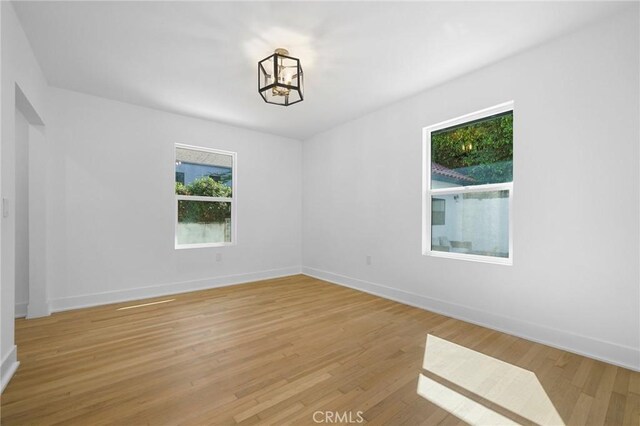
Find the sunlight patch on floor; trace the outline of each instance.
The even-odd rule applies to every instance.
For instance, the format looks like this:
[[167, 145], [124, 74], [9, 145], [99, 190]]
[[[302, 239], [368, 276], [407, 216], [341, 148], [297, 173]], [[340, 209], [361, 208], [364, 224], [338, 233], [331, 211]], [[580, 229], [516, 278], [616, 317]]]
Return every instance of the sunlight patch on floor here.
[[[428, 374], [419, 378], [418, 394], [470, 424], [518, 424], [518, 418], [544, 425], [565, 425], [563, 421], [534, 373], [524, 369], [429, 334], [426, 343], [423, 367]], [[469, 398], [454, 389], [456, 386], [477, 396]], [[501, 414], [488, 407], [491, 403], [500, 407]], [[497, 416], [493, 422], [489, 419], [494, 415]]]
[[467, 397], [421, 374], [420, 373], [418, 384], [418, 394], [469, 424], [482, 425], [518, 425], [520, 424]]
[[135, 305], [123, 307], [117, 309], [118, 311], [122, 310], [126, 310], [130, 309], [137, 308], [154, 305], [166, 303], [174, 301], [176, 299], [167, 299], [169, 300], [164, 300], [155, 302], [151, 302], [142, 304]]

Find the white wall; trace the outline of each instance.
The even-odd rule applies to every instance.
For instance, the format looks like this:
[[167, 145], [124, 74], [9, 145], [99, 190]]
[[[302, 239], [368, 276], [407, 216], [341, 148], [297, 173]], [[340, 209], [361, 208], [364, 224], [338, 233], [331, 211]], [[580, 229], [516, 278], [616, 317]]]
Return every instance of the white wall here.
[[[303, 271], [311, 274], [540, 341], [640, 369], [639, 208], [639, 48], [637, 3], [635, 12], [613, 18], [445, 84], [311, 138], [303, 146]], [[421, 128], [510, 100], [514, 100], [514, 265], [505, 266], [421, 256]], [[366, 266], [366, 255], [372, 255], [372, 265]]]
[[29, 300], [29, 186], [29, 170], [28, 165], [29, 143], [29, 123], [20, 111], [16, 111], [15, 128], [15, 233], [15, 279], [16, 291], [15, 296], [16, 316], [26, 316], [27, 305]]
[[1, 387], [4, 388], [18, 365], [14, 340], [15, 266], [15, 180], [13, 176], [15, 163], [16, 84], [20, 87], [28, 102], [32, 112], [40, 114], [41, 118], [46, 116], [44, 109], [44, 99], [46, 95], [46, 82], [10, 2], [0, 2], [1, 14], [0, 36], [1, 40], [1, 131], [2, 138], [1, 161], [1, 178], [2, 197], [9, 199], [9, 216], [2, 219], [1, 233], [0, 237], [1, 241], [0, 308], [0, 325]]
[[[47, 135], [56, 148], [50, 159], [50, 166], [56, 176], [47, 185], [51, 203], [47, 225], [47, 251], [50, 257], [50, 299], [54, 310], [177, 292], [300, 272], [301, 259], [301, 142], [293, 140], [144, 108], [69, 91], [50, 88]], [[174, 194], [175, 142], [237, 152], [237, 180], [234, 184], [238, 213], [238, 244], [230, 247], [174, 250], [175, 199]], [[223, 255], [221, 261], [216, 261], [216, 253]]]
[[57, 147], [47, 140], [46, 127], [34, 116], [29, 124], [28, 143], [28, 262], [28, 281], [29, 285], [27, 310], [26, 314], [27, 318], [46, 316], [50, 314], [50, 308], [48, 300], [48, 290], [47, 273], [49, 268], [46, 250], [47, 233], [51, 231], [47, 229], [47, 211], [51, 196], [45, 183], [54, 181], [56, 177], [56, 170], [55, 165], [49, 166], [48, 160]]

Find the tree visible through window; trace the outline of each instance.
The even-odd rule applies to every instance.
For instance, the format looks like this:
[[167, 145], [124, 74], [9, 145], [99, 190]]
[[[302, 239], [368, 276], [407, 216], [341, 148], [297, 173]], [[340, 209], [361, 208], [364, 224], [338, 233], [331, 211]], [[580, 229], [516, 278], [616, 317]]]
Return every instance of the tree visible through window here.
[[509, 182], [513, 180], [512, 164], [513, 154], [513, 115], [510, 111], [493, 116], [477, 120], [477, 121], [435, 131], [431, 135], [431, 143], [432, 161], [449, 169], [455, 170], [474, 181], [468, 183], [475, 185]]

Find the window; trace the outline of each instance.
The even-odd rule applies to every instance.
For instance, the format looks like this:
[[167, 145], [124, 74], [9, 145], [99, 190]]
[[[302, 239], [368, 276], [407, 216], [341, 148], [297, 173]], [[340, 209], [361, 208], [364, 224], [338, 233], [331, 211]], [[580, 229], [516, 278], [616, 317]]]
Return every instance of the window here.
[[512, 264], [512, 229], [511, 210], [513, 191], [513, 103], [509, 102], [471, 114], [424, 128], [423, 139], [423, 254], [428, 255], [505, 264]]
[[175, 235], [175, 248], [192, 248], [221, 246], [235, 243], [235, 186], [236, 154], [231, 152], [176, 144], [175, 169], [176, 222]]

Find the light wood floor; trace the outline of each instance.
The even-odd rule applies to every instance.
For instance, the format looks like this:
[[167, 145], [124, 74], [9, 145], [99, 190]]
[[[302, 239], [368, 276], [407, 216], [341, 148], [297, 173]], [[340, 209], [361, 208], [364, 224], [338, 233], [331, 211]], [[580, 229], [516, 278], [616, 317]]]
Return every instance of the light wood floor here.
[[[491, 330], [303, 276], [296, 276], [249, 284], [55, 314], [48, 318], [16, 321], [19, 369], [2, 396], [2, 425], [71, 424], [87, 425], [194, 424], [314, 424], [313, 419], [326, 420], [324, 412], [336, 412], [357, 422], [359, 412], [366, 423], [385, 425], [496, 423], [542, 423], [636, 425], [640, 422], [640, 374]], [[170, 299], [174, 301], [120, 310], [134, 305]]]

